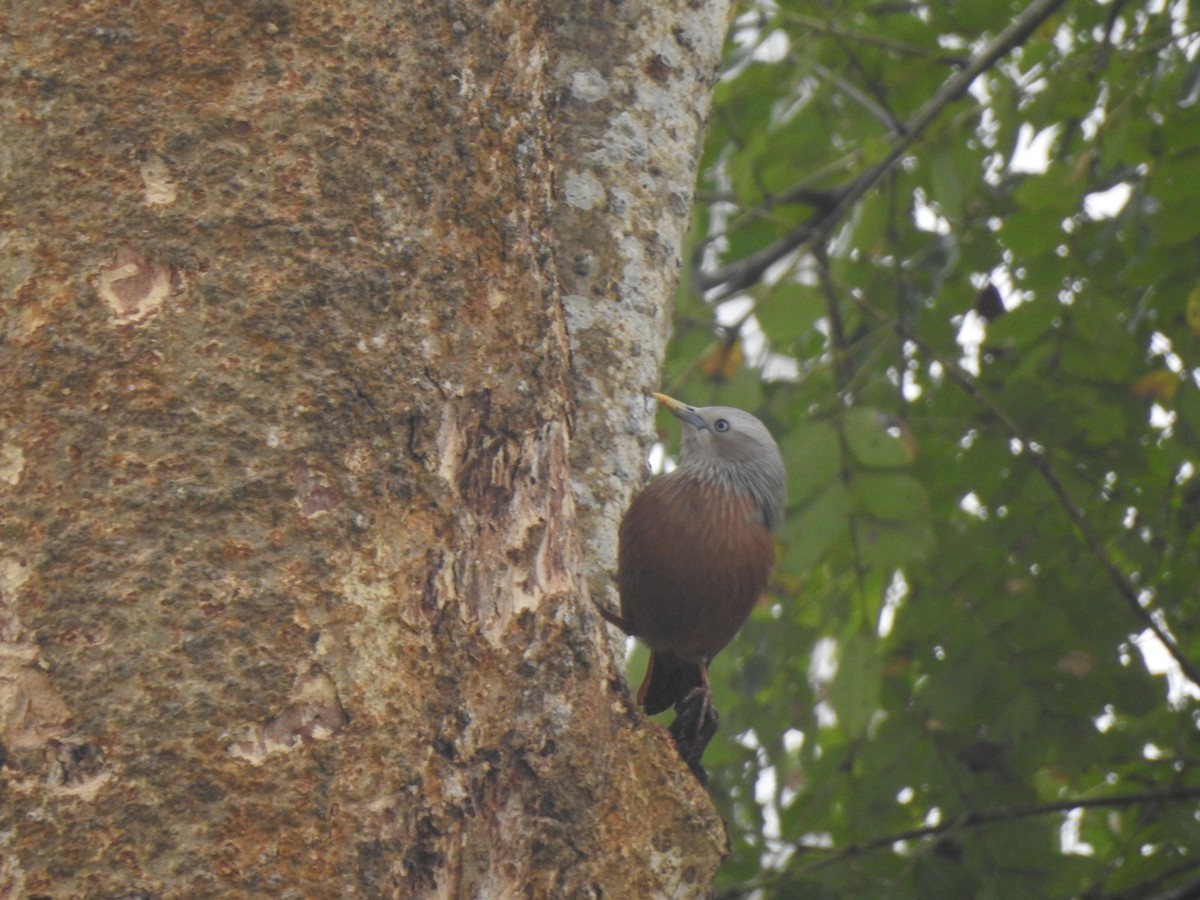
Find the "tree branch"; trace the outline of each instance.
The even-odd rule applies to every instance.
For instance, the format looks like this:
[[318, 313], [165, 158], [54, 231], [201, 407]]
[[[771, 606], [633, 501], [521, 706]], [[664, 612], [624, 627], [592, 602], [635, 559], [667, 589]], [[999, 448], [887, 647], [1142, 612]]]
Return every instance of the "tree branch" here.
[[972, 82], [1025, 40], [1067, 0], [1033, 0], [1028, 7], [960, 70], [950, 77], [933, 96], [903, 123], [902, 130], [886, 154], [842, 189], [839, 201], [832, 209], [818, 211], [798, 228], [767, 247], [697, 279], [698, 286], [704, 291], [721, 288], [714, 301], [719, 302], [757, 282], [765, 270], [784, 256], [828, 235], [854, 205], [881, 179], [949, 105], [966, 93]]
[[[823, 866], [840, 859], [892, 846], [898, 842], [918, 840], [955, 831], [1080, 809], [1111, 808], [1122, 808], [1154, 803], [1171, 802], [1200, 798], [1200, 786], [1175, 788], [1163, 791], [1147, 791], [1103, 797], [1065, 799], [1048, 803], [967, 813], [942, 823], [912, 829], [837, 849], [808, 868]], [[797, 844], [797, 848], [817, 852], [824, 849]]]
[[1156, 895], [1144, 898], [1144, 900], [1198, 900], [1200, 897], [1200, 877], [1177, 887]]
[[1192, 860], [1157, 873], [1151, 878], [1110, 894], [1103, 894], [1086, 891], [1080, 896], [1094, 900], [1196, 900], [1200, 895], [1200, 878], [1194, 878], [1176, 887], [1152, 894], [1152, 890], [1156, 891], [1164, 884], [1177, 877], [1194, 871], [1200, 867], [1200, 860]]
[[939, 50], [935, 51], [915, 44], [843, 26], [834, 21], [782, 9], [779, 14], [784, 18], [801, 25], [811, 31], [848, 39], [856, 43], [878, 47], [896, 54], [931, 59], [950, 66], [965, 66], [969, 61], [967, 57]]
[[836, 862], [893, 846], [898, 843], [914, 841], [958, 831], [1081, 809], [1113, 809], [1169, 802], [1177, 802], [1200, 798], [1200, 785], [1155, 791], [1145, 791], [1099, 797], [1071, 798], [1047, 803], [966, 813], [938, 824], [909, 829], [838, 848], [829, 848], [796, 842], [793, 846], [796, 850], [808, 853], [823, 853], [827, 855], [806, 865], [774, 871], [736, 890], [721, 895], [722, 900], [730, 900], [766, 886], [769, 881], [794, 878], [799, 874], [825, 867]]

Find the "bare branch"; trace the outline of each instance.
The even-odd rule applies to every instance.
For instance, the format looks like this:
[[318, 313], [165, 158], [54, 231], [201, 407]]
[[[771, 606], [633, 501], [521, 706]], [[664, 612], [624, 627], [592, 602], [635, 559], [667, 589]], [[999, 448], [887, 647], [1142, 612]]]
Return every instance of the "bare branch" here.
[[1181, 875], [1196, 871], [1200, 866], [1200, 860], [1192, 860], [1157, 873], [1151, 878], [1110, 894], [1103, 894], [1086, 890], [1081, 896], [1095, 900], [1196, 900], [1200, 895], [1200, 878], [1194, 878], [1176, 887], [1152, 894], [1151, 891], [1157, 891], [1164, 884]]
[[[773, 882], [794, 877], [799, 874], [821, 868], [842, 860], [893, 847], [898, 843], [910, 842], [999, 823], [1033, 818], [1080, 809], [1115, 809], [1146, 805], [1178, 802], [1200, 798], [1200, 786], [1182, 786], [1168, 789], [1136, 792], [1099, 797], [1071, 798], [1047, 803], [966, 813], [935, 825], [918, 827], [837, 848], [831, 848], [796, 842], [796, 851], [808, 854], [826, 854], [821, 858], [795, 868], [771, 872], [736, 890], [721, 895], [723, 900], [744, 896]], [[1183, 895], [1165, 894], [1175, 900], [1181, 900]]]
[[[1145, 791], [1104, 797], [1072, 798], [1048, 803], [967, 813], [936, 825], [924, 826], [846, 846], [831, 852], [829, 856], [813, 864], [810, 868], [827, 865], [835, 860], [893, 846], [897, 843], [916, 840], [997, 823], [1039, 817], [1050, 814], [1068, 812], [1076, 809], [1121, 808], [1166, 802], [1174, 802], [1200, 798], [1200, 786], [1174, 788], [1161, 791]], [[804, 847], [803, 849], [819, 852], [821, 848]]]
[[969, 61], [966, 57], [942, 51], [936, 51], [911, 43], [843, 26], [836, 22], [797, 12], [782, 10], [779, 14], [784, 18], [801, 25], [811, 31], [844, 38], [859, 44], [878, 47], [901, 55], [928, 58], [952, 66], [965, 66]]

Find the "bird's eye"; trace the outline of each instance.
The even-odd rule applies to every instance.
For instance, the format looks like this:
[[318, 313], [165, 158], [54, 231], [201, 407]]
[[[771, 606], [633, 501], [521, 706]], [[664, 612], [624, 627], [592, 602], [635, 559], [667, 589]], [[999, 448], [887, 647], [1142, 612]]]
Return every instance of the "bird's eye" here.
[[730, 426], [727, 420], [723, 419], [719, 419], [714, 423], [713, 427], [716, 432], [721, 433], [728, 431]]

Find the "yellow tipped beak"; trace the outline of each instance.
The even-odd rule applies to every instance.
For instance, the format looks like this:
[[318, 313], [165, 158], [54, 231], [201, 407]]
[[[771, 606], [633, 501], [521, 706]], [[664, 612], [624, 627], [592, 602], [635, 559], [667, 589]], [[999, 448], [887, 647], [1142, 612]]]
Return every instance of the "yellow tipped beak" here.
[[680, 401], [661, 393], [653, 392], [651, 395], [654, 399], [676, 414], [690, 410], [688, 405]]
[[651, 396], [671, 412], [680, 420], [698, 429], [704, 429], [708, 427], [704, 420], [697, 413], [694, 407], [661, 393], [654, 392]]

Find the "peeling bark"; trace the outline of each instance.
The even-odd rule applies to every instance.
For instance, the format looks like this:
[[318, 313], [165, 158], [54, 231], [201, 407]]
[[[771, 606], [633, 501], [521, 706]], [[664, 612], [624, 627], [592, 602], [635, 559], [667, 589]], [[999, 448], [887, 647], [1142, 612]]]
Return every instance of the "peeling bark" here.
[[[637, 481], [645, 417], [637, 391], [654, 384], [706, 90], [719, 41], [710, 11], [624, 5], [353, 3], [9, 7], [4, 17], [0, 273], [3, 364], [0, 382], [0, 896], [561, 897], [704, 896], [724, 848], [723, 828], [663, 732], [634, 712], [589, 596], [610, 568], [614, 516]], [[677, 36], [705, 32], [703, 54]], [[666, 115], [674, 85], [686, 114]]]

